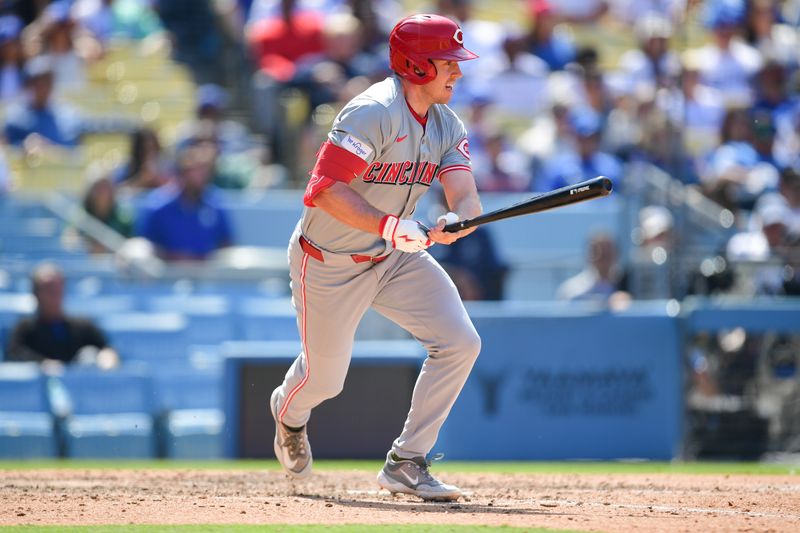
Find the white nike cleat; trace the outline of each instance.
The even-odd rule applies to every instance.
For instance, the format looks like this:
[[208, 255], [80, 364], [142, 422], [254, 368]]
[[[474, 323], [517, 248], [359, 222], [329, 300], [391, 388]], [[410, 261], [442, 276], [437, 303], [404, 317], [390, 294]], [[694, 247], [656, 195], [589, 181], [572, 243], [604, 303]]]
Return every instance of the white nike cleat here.
[[430, 464], [422, 456], [409, 459], [398, 458], [389, 452], [383, 468], [377, 476], [378, 485], [392, 493], [402, 493], [414, 495], [426, 501], [456, 501], [462, 496], [462, 491], [457, 487], [442, 483], [431, 475], [428, 469]]
[[276, 457], [286, 473], [293, 478], [300, 479], [308, 477], [311, 473], [312, 461], [312, 455], [305, 425], [300, 431], [292, 431], [277, 419], [277, 388], [272, 394], [270, 401], [270, 409], [275, 421], [276, 431], [274, 442], [274, 450]]

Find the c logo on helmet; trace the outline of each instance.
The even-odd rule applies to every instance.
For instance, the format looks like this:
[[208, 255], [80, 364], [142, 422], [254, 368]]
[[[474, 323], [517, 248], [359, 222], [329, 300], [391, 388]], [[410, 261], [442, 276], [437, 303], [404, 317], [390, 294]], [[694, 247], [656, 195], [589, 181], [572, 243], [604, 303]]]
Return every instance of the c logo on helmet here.
[[453, 39], [459, 44], [463, 44], [464, 40], [463, 35], [461, 28], [457, 28], [453, 35]]

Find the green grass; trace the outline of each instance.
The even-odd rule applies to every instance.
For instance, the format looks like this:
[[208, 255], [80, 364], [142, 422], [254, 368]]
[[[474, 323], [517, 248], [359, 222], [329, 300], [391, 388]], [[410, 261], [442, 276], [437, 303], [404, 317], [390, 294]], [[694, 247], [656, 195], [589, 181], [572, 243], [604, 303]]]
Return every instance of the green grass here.
[[[534, 473], [551, 474], [556, 473], [601, 474], [625, 473], [640, 474], [672, 473], [681, 474], [715, 474], [800, 475], [800, 464], [717, 462], [612, 462], [577, 461], [569, 462], [488, 462], [442, 461], [433, 466], [438, 471], [476, 473]], [[0, 461], [0, 470], [55, 469], [139, 469], [156, 470], [160, 469], [241, 470], [257, 470], [278, 471], [280, 467], [275, 460], [224, 460], [202, 461], [127, 460], [35, 460], [31, 461]], [[379, 470], [383, 462], [370, 460], [345, 460], [339, 461], [321, 460], [314, 463], [315, 470], [354, 470], [371, 472]]]
[[514, 533], [523, 531], [531, 533], [580, 533], [572, 530], [559, 530], [536, 528], [518, 528], [507, 526], [403, 525], [235, 525], [130, 525], [108, 526], [80, 526], [76, 527], [62, 526], [0, 526], [0, 531], [42, 533], [149, 533], [153, 532], [174, 533], [224, 533], [231, 532], [238, 533], [263, 532], [298, 533], [382, 533], [386, 532], [399, 533], [468, 533], [472, 532], [487, 533]]

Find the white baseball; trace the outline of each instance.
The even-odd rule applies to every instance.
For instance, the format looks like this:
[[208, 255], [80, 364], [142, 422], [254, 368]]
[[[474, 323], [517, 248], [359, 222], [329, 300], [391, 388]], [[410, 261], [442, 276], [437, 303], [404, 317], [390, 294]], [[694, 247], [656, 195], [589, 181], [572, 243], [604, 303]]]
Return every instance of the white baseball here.
[[437, 224], [444, 220], [445, 225], [453, 224], [459, 221], [459, 216], [453, 212], [449, 212], [443, 215], [442, 215], [437, 218]]

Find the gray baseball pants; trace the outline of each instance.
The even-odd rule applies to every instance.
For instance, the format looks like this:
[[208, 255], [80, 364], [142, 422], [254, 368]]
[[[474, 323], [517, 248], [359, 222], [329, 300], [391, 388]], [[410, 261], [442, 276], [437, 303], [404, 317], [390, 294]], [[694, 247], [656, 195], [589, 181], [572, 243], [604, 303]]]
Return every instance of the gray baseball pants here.
[[298, 241], [299, 235], [296, 231], [289, 245], [292, 302], [295, 310], [303, 349], [288, 371], [279, 390], [277, 406], [280, 420], [287, 426], [300, 427], [306, 424], [314, 407], [341, 392], [349, 366], [356, 327], [370, 306], [411, 333], [428, 351], [414, 388], [410, 409], [401, 434], [393, 443], [392, 451], [403, 458], [428, 454], [437, 440], [439, 431], [463, 386], [480, 351], [480, 339], [449, 276], [427, 252], [411, 253], [393, 251], [382, 262], [354, 262], [350, 255], [323, 253], [324, 263], [306, 252]]

